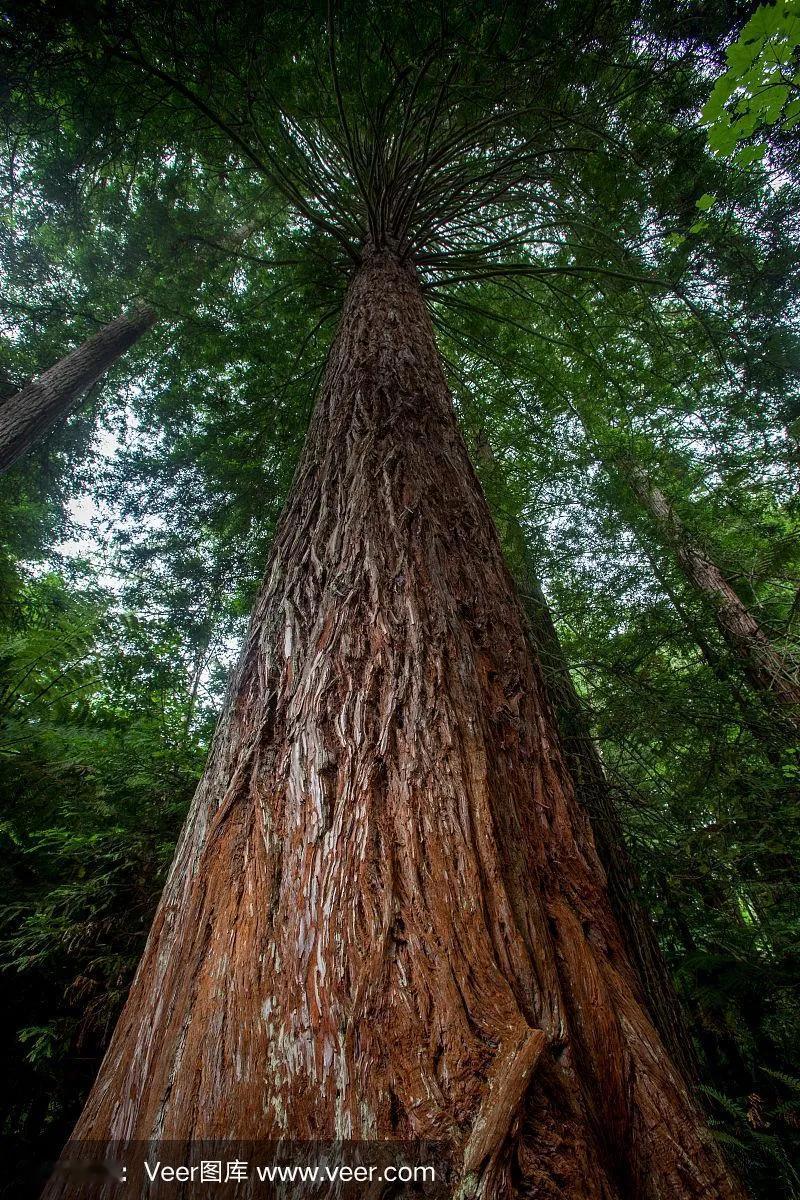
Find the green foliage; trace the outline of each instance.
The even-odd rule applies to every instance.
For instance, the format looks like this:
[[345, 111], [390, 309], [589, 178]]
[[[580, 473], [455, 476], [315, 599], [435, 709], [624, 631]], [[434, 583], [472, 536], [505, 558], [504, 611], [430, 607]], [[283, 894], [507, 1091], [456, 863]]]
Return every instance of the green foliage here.
[[800, 121], [800, 66], [797, 53], [800, 46], [800, 4], [795, 0], [777, 0], [773, 3], [759, 6], [744, 26], [738, 38], [726, 48], [726, 71], [718, 78], [702, 112], [703, 121], [707, 125], [709, 145], [715, 153], [731, 158], [736, 165], [745, 167], [760, 160], [767, 152], [767, 144], [761, 140], [772, 126], [780, 133], [790, 133]]
[[0, 780], [3, 906], [0, 910], [0, 988], [10, 1021], [3, 1026], [4, 1056], [11, 1103], [4, 1118], [4, 1134], [14, 1137], [23, 1159], [37, 1137], [66, 1137], [81, 1089], [85, 1088], [126, 994], [173, 851], [175, 840], [203, 762], [210, 715], [189, 678], [191, 643], [174, 629], [124, 613], [112, 596], [74, 570], [71, 583], [51, 572], [20, 580], [0, 633]]

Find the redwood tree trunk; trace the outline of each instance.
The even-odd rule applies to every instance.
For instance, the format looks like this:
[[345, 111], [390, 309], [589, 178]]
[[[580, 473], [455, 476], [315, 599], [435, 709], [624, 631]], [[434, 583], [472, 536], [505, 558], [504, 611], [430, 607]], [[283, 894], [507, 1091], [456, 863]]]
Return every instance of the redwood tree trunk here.
[[695, 542], [664, 494], [638, 465], [624, 462], [621, 467], [635, 494], [675, 552], [679, 564], [690, 583], [712, 608], [720, 631], [742, 666], [744, 673], [755, 690], [780, 707], [794, 725], [800, 726], [800, 680], [797, 664], [777, 649], [709, 555]]
[[157, 320], [156, 312], [145, 306], [138, 306], [110, 322], [40, 376], [0, 405], [0, 473], [5, 472], [61, 418], [67, 414], [86, 390], [101, 378], [110, 368]]
[[416, 274], [387, 251], [368, 251], [351, 285], [302, 458], [203, 781], [199, 787], [139, 971], [75, 1136], [86, 1138], [432, 1138], [447, 1143], [459, 1168], [462, 1194], [568, 1200], [740, 1196], [643, 1007], [611, 908], [587, 821], [577, 802], [498, 539], [459, 432]]

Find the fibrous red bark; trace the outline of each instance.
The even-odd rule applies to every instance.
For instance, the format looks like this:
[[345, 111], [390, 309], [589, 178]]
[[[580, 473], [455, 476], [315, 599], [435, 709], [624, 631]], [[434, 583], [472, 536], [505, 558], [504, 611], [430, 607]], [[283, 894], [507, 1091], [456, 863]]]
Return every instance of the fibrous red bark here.
[[6, 471], [26, 453], [55, 423], [69, 412], [85, 392], [104, 375], [114, 364], [157, 320], [157, 314], [148, 306], [139, 305], [111, 321], [49, 369], [0, 405], [0, 472]]
[[203, 781], [199, 787], [131, 994], [75, 1134], [81, 1138], [429, 1138], [447, 1143], [460, 1172], [462, 1194], [591, 1200], [627, 1196], [731, 1198], [740, 1194], [639, 1001], [585, 815], [576, 801], [539, 671], [530, 657], [521, 609], [460, 434], [415, 272], [387, 251], [368, 251], [351, 285], [304, 451]]

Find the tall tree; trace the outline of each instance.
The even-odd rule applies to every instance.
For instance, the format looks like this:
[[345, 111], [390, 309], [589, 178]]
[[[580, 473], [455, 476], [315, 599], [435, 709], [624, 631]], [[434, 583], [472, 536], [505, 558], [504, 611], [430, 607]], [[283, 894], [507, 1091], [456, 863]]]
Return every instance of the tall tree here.
[[[245, 651], [143, 963], [80, 1129], [81, 1135], [237, 1133], [433, 1134], [450, 1143], [467, 1191], [502, 1194], [515, 1170], [543, 1195], [733, 1195], [738, 1193], [643, 1009], [585, 820], [576, 802], [545, 690], [525, 643], [521, 613], [456, 425], [422, 292], [447, 298], [464, 281], [522, 281], [576, 312], [575, 280], [600, 281], [597, 288], [683, 296], [680, 280], [660, 278], [643, 249], [596, 232], [597, 208], [647, 210], [649, 200], [625, 139], [643, 87], [673, 74], [665, 47], [642, 38], [637, 5], [606, 14], [565, 5], [529, 21], [524, 7], [496, 14], [401, 14], [364, 4], [349, 40], [311, 9], [299, 34], [294, 11], [254, 18], [249, 4], [203, 14], [176, 4], [154, 19], [135, 9], [82, 11], [78, 32], [47, 29], [50, 67], [73, 95], [98, 70], [114, 103], [144, 121], [161, 107], [177, 113], [187, 161], [264, 180], [294, 210], [290, 236], [337, 298], [350, 280], [336, 342]], [[664, 113], [638, 124], [637, 147], [658, 160]], [[174, 125], [147, 163], [172, 156]], [[266, 71], [264, 45], [278, 65]]]
[[709, 554], [697, 543], [663, 492], [650, 478], [640, 464], [623, 459], [617, 461], [618, 468], [663, 537], [674, 551], [678, 563], [692, 585], [712, 609], [722, 635], [742, 665], [744, 673], [755, 690], [769, 701], [777, 704], [793, 725], [800, 726], [800, 679], [797, 666], [790, 655], [775, 646]]
[[[389, 249], [368, 247], [350, 288], [303, 457], [216, 740], [133, 989], [76, 1134], [80, 1138], [241, 1136], [443, 1137], [462, 1163], [463, 1183], [470, 1194], [505, 1195], [513, 1171], [553, 1195], [664, 1194], [733, 1196], [738, 1193], [640, 1003], [588, 829], [577, 804], [541, 680], [528, 652], [519, 605], [458, 429], [414, 269]], [[264, 1062], [271, 1065], [268, 1093], [262, 1085]]]
[[691, 586], [708, 606], [724, 639], [753, 689], [770, 704], [782, 712], [790, 727], [800, 728], [800, 669], [792, 653], [775, 645], [709, 553], [692, 533], [664, 492], [653, 480], [633, 451], [619, 448], [620, 435], [617, 430], [600, 429], [582, 402], [574, 407], [589, 438], [607, 469], [627, 486], [675, 557], [677, 565]]
[[[16, 462], [59, 421], [70, 412], [84, 394], [108, 372], [127, 350], [134, 346], [159, 320], [159, 314], [152, 305], [140, 300], [127, 311], [109, 322], [38, 377], [4, 400], [0, 406], [0, 474]], [[205, 264], [193, 255], [183, 273], [188, 276], [189, 295], [199, 285], [204, 267], [208, 270], [215, 251], [234, 256], [240, 247], [255, 231], [255, 223], [234, 230], [205, 252]], [[175, 255], [187, 257], [186, 238], [167, 235], [163, 253], [166, 261], [174, 266]]]
[[114, 363], [154, 325], [157, 319], [157, 313], [148, 305], [140, 305], [114, 319], [39, 377], [0, 404], [0, 472], [6, 471], [61, 419], [67, 415], [87, 390], [107, 373]]

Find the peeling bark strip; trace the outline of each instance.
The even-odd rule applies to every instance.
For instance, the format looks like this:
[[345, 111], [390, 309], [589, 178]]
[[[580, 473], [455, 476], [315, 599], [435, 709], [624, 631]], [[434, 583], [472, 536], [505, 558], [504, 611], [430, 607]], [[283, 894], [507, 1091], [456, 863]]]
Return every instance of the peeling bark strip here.
[[449, 1145], [454, 1164], [493, 1163], [480, 1177], [481, 1196], [571, 1200], [726, 1198], [741, 1196], [641, 1005], [586, 820], [575, 800], [538, 670], [531, 660], [518, 601], [455, 417], [416, 274], [387, 251], [368, 252], [350, 287], [301, 461], [204, 778], [197, 792], [139, 971], [75, 1136], [84, 1139], [315, 1138], [432, 1139]]
[[740, 662], [748, 679], [755, 690], [780, 706], [795, 725], [800, 726], [800, 677], [797, 664], [779, 652], [710, 557], [693, 539], [662, 491], [649, 480], [645, 471], [636, 464], [623, 463], [622, 468], [635, 494], [675, 552], [680, 566], [692, 586], [712, 607], [719, 628], [727, 643]]
[[7, 470], [62, 417], [66, 415], [82, 395], [109, 370], [114, 363], [157, 321], [157, 314], [147, 306], [138, 306], [110, 322], [39, 377], [29, 383], [0, 406], [0, 473]]
[[532, 1030], [524, 1024], [509, 1040], [510, 1044], [502, 1043], [494, 1060], [480, 1108], [464, 1151], [461, 1192], [464, 1196], [476, 1195], [479, 1189], [485, 1190], [484, 1174], [492, 1169], [512, 1129], [536, 1067], [547, 1044], [547, 1038], [541, 1030]]

